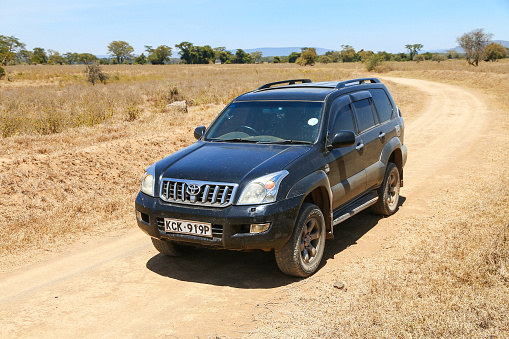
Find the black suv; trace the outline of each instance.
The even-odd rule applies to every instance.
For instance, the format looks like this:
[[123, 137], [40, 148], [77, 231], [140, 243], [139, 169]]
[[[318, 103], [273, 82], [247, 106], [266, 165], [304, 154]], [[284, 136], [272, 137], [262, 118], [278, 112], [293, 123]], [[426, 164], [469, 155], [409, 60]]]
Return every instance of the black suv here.
[[337, 82], [312, 82], [308, 79], [287, 80], [270, 83], [236, 98], [224, 109], [208, 128], [198, 126], [194, 132], [197, 142], [155, 163], [146, 170], [135, 205], [138, 226], [151, 237], [156, 250], [166, 255], [179, 256], [196, 246], [201, 246], [237, 250], [261, 249], [274, 250], [277, 264], [283, 273], [304, 277], [316, 272], [322, 258], [326, 239], [333, 238], [333, 226], [369, 207], [377, 213], [389, 216], [398, 208], [399, 190], [403, 183], [403, 170], [407, 157], [407, 149], [403, 142], [404, 132], [403, 119], [388, 90], [378, 79], [366, 78]]

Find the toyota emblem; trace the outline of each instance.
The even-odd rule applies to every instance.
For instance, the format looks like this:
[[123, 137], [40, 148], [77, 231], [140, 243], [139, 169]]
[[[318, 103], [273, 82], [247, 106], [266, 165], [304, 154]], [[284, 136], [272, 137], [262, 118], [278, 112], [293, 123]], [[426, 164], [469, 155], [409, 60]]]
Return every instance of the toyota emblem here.
[[201, 186], [196, 184], [190, 184], [192, 185], [188, 185], [186, 189], [186, 193], [187, 193], [191, 196], [195, 196], [199, 194], [201, 189]]

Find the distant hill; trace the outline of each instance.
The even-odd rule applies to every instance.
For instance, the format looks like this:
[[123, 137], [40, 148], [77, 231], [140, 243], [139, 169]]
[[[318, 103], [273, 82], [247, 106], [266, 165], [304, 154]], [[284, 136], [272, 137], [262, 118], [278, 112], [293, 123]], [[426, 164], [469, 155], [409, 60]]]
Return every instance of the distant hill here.
[[[300, 53], [302, 51], [302, 47], [262, 47], [260, 48], [243, 49], [246, 53], [250, 53], [258, 51], [261, 52], [263, 57], [281, 56], [287, 56], [294, 52]], [[446, 53], [447, 50], [455, 50], [460, 53], [464, 52], [460, 46], [456, 46], [458, 47], [444, 49], [430, 50], [422, 49], [421, 53], [427, 52], [436, 53]], [[319, 55], [323, 55], [329, 51], [335, 51], [337, 50], [324, 48], [314, 47]], [[493, 40], [493, 42], [498, 43], [502, 45], [507, 48], [509, 48], [509, 41], [503, 40]], [[174, 51], [172, 57], [178, 59], [179, 59], [178, 51]], [[97, 55], [98, 58], [110, 58], [110, 55]], [[235, 54], [236, 50], [228, 50], [234, 54]], [[172, 60], [172, 62], [178, 62], [178, 60]], [[404, 49], [400, 52], [406, 52]]]
[[[455, 46], [457, 47], [452, 48], [436, 50], [427, 50], [423, 52], [440, 53], [446, 53], [448, 49], [449, 50], [455, 50], [459, 53], [464, 53], [464, 49], [459, 46]], [[493, 40], [492, 42], [500, 44], [505, 47], [508, 48], [509, 48], [509, 41], [503, 40]]]
[[[287, 56], [294, 52], [300, 53], [302, 51], [302, 47], [261, 47], [263, 48], [243, 49], [246, 53], [250, 53], [258, 51], [261, 52], [263, 57], [280, 56]], [[334, 51], [333, 49], [319, 48], [315, 47], [318, 55], [322, 55], [329, 51]], [[235, 55], [236, 50], [229, 50]]]

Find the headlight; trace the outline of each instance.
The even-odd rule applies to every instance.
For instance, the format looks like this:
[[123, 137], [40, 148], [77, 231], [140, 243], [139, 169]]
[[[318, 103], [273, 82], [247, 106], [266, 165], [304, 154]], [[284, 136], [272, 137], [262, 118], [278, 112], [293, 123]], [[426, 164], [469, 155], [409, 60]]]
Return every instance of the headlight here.
[[153, 166], [150, 166], [146, 171], [143, 177], [141, 187], [141, 192], [153, 197], [155, 196], [155, 170]]
[[288, 171], [284, 170], [279, 172], [274, 173], [263, 176], [252, 181], [246, 186], [242, 193], [238, 202], [238, 205], [256, 204], [270, 203], [275, 201], [277, 196], [278, 190], [281, 182], [289, 173]]

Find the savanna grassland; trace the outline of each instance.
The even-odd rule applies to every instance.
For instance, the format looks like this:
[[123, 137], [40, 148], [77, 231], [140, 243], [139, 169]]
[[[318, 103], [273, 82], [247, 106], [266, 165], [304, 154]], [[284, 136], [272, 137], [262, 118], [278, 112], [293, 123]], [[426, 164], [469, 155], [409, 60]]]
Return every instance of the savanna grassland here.
[[[306, 67], [284, 64], [236, 65], [103, 66], [103, 70], [109, 77], [107, 83], [93, 86], [87, 82], [83, 66], [7, 66], [8, 79], [0, 80], [0, 237], [0, 267], [4, 270], [40, 260], [48, 252], [58, 252], [86, 236], [104, 236], [134, 227], [133, 203], [143, 170], [153, 162], [193, 142], [193, 127], [209, 124], [226, 103], [238, 95], [272, 81], [294, 78], [309, 78], [315, 81], [339, 80], [365, 76], [412, 78], [450, 84], [468, 90], [483, 100], [489, 113], [487, 131], [472, 150], [472, 156], [457, 163], [459, 171], [447, 187], [435, 187], [431, 181], [433, 208], [429, 213], [405, 212], [403, 207], [390, 249], [375, 258], [360, 258], [353, 266], [332, 269], [324, 276], [306, 279], [289, 286], [281, 296], [266, 303], [256, 315], [256, 329], [249, 334], [261, 337], [450, 337], [508, 337], [509, 333], [509, 136], [509, 61], [483, 63], [478, 67], [468, 66], [463, 60], [436, 63], [424, 62], [385, 63], [378, 68], [379, 73], [367, 73], [362, 64], [353, 63], [320, 65]], [[401, 109], [407, 125], [417, 120], [427, 104], [426, 94], [410, 87], [384, 80]], [[190, 105], [187, 113], [170, 109], [167, 104], [184, 99]], [[348, 287], [340, 290], [332, 287], [332, 282], [341, 280]]]

